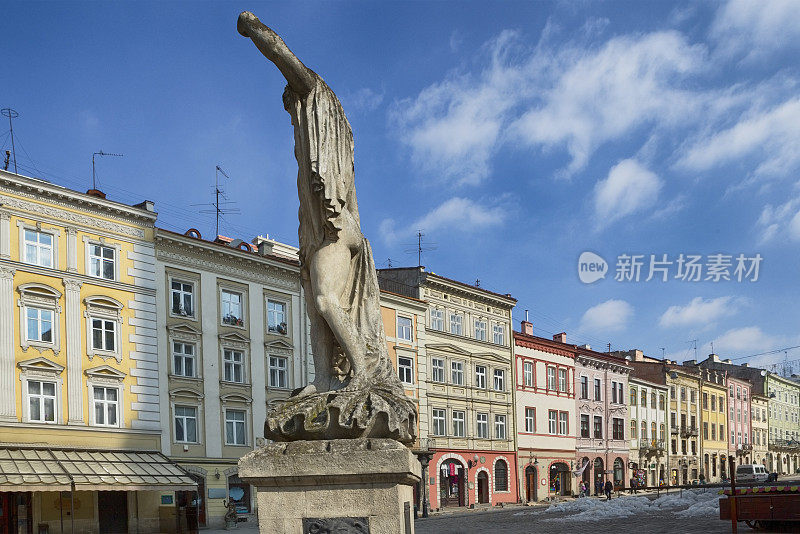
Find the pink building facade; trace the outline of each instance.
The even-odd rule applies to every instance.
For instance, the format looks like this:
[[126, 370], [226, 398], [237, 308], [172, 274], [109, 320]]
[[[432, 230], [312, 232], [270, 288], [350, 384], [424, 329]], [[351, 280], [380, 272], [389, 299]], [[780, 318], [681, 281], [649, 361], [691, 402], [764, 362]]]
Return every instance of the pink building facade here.
[[728, 443], [729, 454], [735, 455], [738, 464], [751, 463], [752, 453], [752, 434], [750, 413], [751, 409], [751, 386], [749, 382], [729, 376], [727, 381], [728, 389], [728, 403], [729, 407], [728, 418], [728, 426], [729, 430]]
[[576, 346], [575, 371], [576, 413], [576, 472], [582, 469], [580, 476], [594, 495], [599, 485], [609, 480], [616, 486], [627, 487], [630, 476], [628, 467], [629, 455], [628, 435], [629, 417], [627, 404], [628, 380], [631, 368], [624, 359]]

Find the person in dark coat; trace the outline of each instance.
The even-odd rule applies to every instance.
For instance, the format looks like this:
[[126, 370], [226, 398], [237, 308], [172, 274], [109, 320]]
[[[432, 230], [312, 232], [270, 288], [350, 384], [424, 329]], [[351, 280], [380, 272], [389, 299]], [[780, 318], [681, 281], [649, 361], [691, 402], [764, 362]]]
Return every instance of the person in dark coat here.
[[605, 493], [607, 500], [611, 500], [611, 495], [613, 488], [611, 481], [606, 481], [604, 489], [605, 489]]

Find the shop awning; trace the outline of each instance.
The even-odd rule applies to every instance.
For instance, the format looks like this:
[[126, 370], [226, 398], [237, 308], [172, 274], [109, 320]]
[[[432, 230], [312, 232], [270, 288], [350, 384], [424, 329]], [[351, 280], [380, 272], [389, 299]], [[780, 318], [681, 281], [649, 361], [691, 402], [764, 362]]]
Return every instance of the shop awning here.
[[0, 445], [0, 491], [68, 491], [74, 486], [75, 490], [94, 491], [151, 491], [190, 490], [196, 488], [196, 483], [186, 471], [158, 451], [91, 449], [13, 445]]

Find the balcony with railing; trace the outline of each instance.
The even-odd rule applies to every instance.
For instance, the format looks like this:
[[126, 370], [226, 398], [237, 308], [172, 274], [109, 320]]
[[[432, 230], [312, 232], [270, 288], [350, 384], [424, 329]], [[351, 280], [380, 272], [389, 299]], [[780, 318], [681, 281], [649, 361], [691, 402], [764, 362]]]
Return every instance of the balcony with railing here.
[[664, 440], [659, 440], [655, 439], [651, 440], [643, 439], [639, 441], [640, 454], [646, 457], [651, 456], [657, 456], [664, 453], [666, 449]]
[[698, 430], [696, 426], [682, 426], [680, 429], [680, 435], [685, 438], [692, 437], [696, 437], [698, 434]]
[[679, 432], [679, 427], [675, 426], [671, 426], [670, 429], [670, 434], [678, 434]]
[[794, 452], [792, 453], [800, 452], [800, 441], [792, 439], [771, 439], [769, 442], [769, 448], [770, 450], [786, 452]]
[[737, 445], [736, 454], [738, 456], [743, 456], [748, 454], [752, 452], [754, 446], [750, 443], [745, 443], [743, 444], [739, 444]]

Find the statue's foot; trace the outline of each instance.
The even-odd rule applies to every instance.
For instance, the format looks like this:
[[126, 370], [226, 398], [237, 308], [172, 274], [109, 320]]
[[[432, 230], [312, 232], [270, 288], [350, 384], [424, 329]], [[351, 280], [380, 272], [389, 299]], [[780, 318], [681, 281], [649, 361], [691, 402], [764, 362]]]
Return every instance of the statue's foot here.
[[244, 11], [239, 15], [237, 23], [237, 30], [241, 35], [246, 37], [250, 37], [250, 30], [259, 19], [252, 13], [248, 11]]
[[294, 397], [298, 398], [304, 396], [311, 395], [317, 392], [317, 387], [312, 383], [313, 384], [309, 384], [300, 390]]

